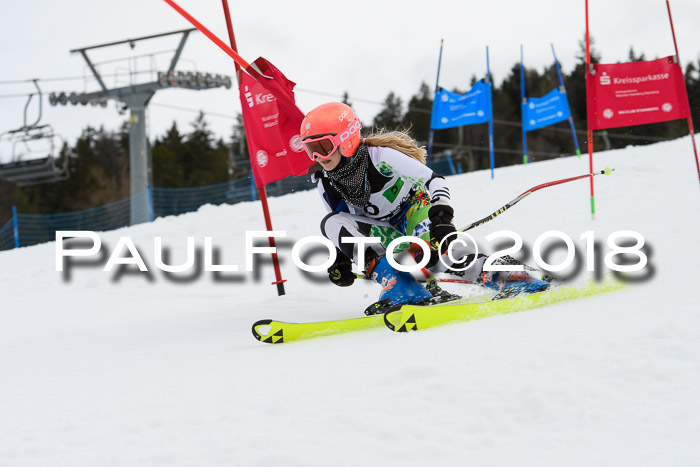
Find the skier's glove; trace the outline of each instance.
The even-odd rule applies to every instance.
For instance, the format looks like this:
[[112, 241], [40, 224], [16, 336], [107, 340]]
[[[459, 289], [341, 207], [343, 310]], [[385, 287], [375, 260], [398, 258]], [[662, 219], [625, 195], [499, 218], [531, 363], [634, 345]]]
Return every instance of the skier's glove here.
[[[428, 215], [430, 222], [430, 237], [431, 249], [437, 251], [440, 244], [445, 237], [456, 231], [456, 229], [452, 222], [454, 214], [454, 211], [452, 207], [448, 205], [435, 205], [430, 208]], [[449, 243], [452, 240], [457, 237], [453, 234], [447, 242], [443, 243], [443, 250], [446, 250]]]
[[329, 278], [332, 283], [341, 287], [345, 287], [353, 285], [356, 276], [352, 271], [352, 262], [346, 255], [339, 251], [337, 251], [336, 261], [328, 269]]

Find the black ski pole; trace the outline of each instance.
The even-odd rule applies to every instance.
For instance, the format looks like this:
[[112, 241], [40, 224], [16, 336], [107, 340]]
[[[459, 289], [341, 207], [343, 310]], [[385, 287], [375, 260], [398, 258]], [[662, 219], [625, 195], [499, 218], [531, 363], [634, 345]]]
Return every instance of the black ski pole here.
[[561, 184], [585, 178], [603, 174], [606, 175], [610, 175], [614, 169], [607, 167], [599, 172], [597, 172], [578, 176], [544, 183], [529, 189], [491, 214], [465, 227], [458, 230], [458, 231], [463, 232], [470, 230], [483, 224], [495, 218], [516, 204], [527, 196], [534, 192], [544, 188]]
[[[529, 195], [541, 189], [569, 182], [602, 174], [609, 175], [615, 170], [609, 167], [607, 167], [601, 171], [553, 181], [544, 183], [536, 186], [524, 192], [488, 216], [477, 221], [464, 228], [458, 229], [458, 232], [465, 232], [492, 220], [510, 208]], [[370, 278], [362, 274], [355, 273], [356, 277], [362, 279], [368, 279]], [[433, 278], [427, 270], [423, 268], [424, 273], [428, 279]], [[431, 243], [431, 249], [433, 246]]]

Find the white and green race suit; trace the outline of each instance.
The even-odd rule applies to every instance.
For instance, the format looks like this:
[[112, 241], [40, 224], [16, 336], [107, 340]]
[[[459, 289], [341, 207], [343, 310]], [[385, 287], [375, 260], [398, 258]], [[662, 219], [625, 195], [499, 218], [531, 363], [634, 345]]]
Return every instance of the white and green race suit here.
[[[428, 211], [432, 205], [450, 205], [450, 192], [443, 177], [434, 173], [429, 167], [405, 154], [391, 148], [383, 147], [368, 147], [369, 154], [366, 180], [368, 184], [370, 195], [364, 207], [351, 203], [336, 187], [326, 171], [317, 172], [315, 177], [320, 195], [329, 214], [321, 222], [322, 234], [331, 240], [339, 251], [363, 268], [365, 264], [358, 264], [358, 251], [357, 244], [341, 242], [343, 237], [380, 237], [382, 244], [368, 244], [362, 257], [368, 258], [368, 250], [373, 250], [376, 255], [383, 255], [389, 242], [395, 238], [405, 235], [413, 236], [428, 241], [430, 237]], [[438, 263], [437, 270], [445, 269]]]

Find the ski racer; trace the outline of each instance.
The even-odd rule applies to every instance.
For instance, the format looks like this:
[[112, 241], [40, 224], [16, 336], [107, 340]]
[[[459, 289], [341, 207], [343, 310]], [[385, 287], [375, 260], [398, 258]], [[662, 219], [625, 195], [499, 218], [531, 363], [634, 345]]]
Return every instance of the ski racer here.
[[[437, 299], [449, 299], [450, 294], [441, 290], [433, 278], [424, 286], [409, 273], [397, 270], [389, 264], [386, 253], [387, 239], [407, 235], [419, 238], [431, 244], [431, 257], [426, 267], [432, 273], [447, 272], [498, 291], [510, 293], [534, 292], [546, 289], [550, 284], [535, 277], [527, 270], [515, 272], [501, 271], [482, 271], [486, 255], [478, 255], [455, 242], [453, 256], [461, 260], [456, 264], [447, 255], [447, 247], [457, 236], [453, 223], [454, 211], [446, 181], [425, 165], [426, 153], [406, 132], [383, 131], [361, 138], [361, 122], [350, 107], [341, 103], [332, 102], [318, 106], [307, 114], [301, 124], [300, 134], [307, 154], [323, 168], [313, 176], [328, 213], [321, 222], [321, 231], [337, 248], [336, 262], [328, 269], [330, 281], [339, 286], [351, 286], [356, 277], [352, 270], [352, 262], [383, 287], [378, 302], [366, 309], [368, 314], [385, 312], [388, 305], [428, 303]], [[340, 240], [349, 237], [381, 237], [382, 243], [359, 244]], [[423, 258], [422, 248], [411, 248], [417, 261]], [[493, 264], [505, 264], [498, 258]], [[473, 261], [467, 270], [460, 270]]]

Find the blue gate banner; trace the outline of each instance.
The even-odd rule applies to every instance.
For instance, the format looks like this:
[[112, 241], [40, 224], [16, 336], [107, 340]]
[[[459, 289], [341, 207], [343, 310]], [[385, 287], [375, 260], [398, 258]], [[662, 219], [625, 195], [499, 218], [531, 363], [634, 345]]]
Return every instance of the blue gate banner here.
[[570, 112], [567, 95], [556, 88], [541, 98], [529, 98], [522, 105], [522, 113], [523, 127], [525, 131], [530, 131], [557, 123], [565, 120], [570, 117]]
[[466, 94], [458, 94], [442, 89], [436, 93], [432, 112], [431, 129], [444, 129], [488, 122], [492, 117], [491, 83], [480, 80]]

